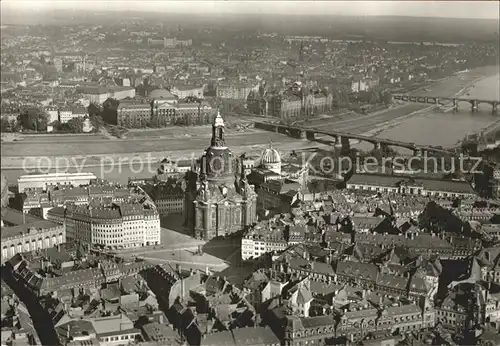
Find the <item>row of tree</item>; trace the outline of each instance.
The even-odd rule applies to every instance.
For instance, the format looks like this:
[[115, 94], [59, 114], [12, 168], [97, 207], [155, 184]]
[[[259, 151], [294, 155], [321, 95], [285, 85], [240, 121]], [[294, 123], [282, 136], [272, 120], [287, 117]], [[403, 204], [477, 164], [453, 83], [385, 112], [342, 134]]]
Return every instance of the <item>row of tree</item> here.
[[[57, 132], [82, 133], [84, 125], [84, 118], [78, 117], [71, 119], [66, 123], [62, 123], [57, 120], [49, 124], [49, 116], [39, 108], [30, 108], [28, 109], [22, 110], [17, 119], [8, 119], [2, 116], [0, 125], [1, 127], [1, 132], [18, 132], [22, 130], [41, 132], [47, 131], [48, 124], [49, 125], [53, 126], [53, 130]], [[94, 132], [99, 131], [104, 126], [104, 122], [100, 114], [93, 114], [89, 117]]]
[[68, 122], [62, 123], [57, 120], [51, 123], [55, 132], [76, 133], [81, 133], [83, 132], [84, 124], [84, 119], [79, 117], [71, 119]]
[[366, 91], [362, 91], [358, 93], [353, 93], [345, 88], [338, 88], [332, 92], [333, 99], [333, 103], [339, 108], [343, 108], [351, 106], [353, 104], [357, 104], [361, 103], [374, 105], [377, 104], [383, 104], [387, 106], [392, 103], [392, 95], [389, 91], [377, 90], [376, 88]]

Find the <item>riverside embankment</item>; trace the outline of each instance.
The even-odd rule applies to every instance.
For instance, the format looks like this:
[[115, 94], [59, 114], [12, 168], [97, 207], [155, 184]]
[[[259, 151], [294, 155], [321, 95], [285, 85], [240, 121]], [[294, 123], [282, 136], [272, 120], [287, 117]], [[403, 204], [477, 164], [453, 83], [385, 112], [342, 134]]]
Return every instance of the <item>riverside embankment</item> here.
[[[119, 159], [129, 163], [132, 159], [146, 163], [165, 157], [189, 157], [199, 155], [208, 144], [210, 129], [206, 127], [193, 136], [157, 136], [149, 134], [145, 137], [124, 139], [111, 139], [100, 136], [46, 136], [34, 139], [11, 142], [3, 142], [1, 147], [2, 169], [8, 176], [10, 181], [26, 171], [22, 166], [32, 169], [36, 167], [43, 169], [56, 167], [56, 158], [63, 162], [72, 163], [72, 169], [91, 171], [101, 174], [103, 162], [109, 165], [116, 165]], [[309, 125], [355, 133], [363, 133], [378, 137], [417, 143], [447, 146], [453, 146], [468, 133], [476, 133], [489, 126], [499, 118], [491, 116], [491, 110], [483, 109], [476, 113], [472, 113], [465, 108], [453, 113], [434, 112], [432, 107], [409, 103], [368, 115], [349, 118], [316, 120]], [[486, 94], [491, 89], [495, 90], [495, 80], [498, 96], [498, 67], [484, 67], [442, 80], [417, 93], [442, 96], [450, 96], [460, 93], [469, 93], [471, 98]], [[280, 134], [252, 130], [244, 132], [228, 134], [226, 143], [236, 152], [258, 153], [272, 140], [275, 146], [283, 150], [287, 150], [318, 146], [316, 142], [298, 141]], [[124, 169], [120, 172], [114, 171], [105, 178], [135, 175], [130, 170]], [[38, 163], [33, 168], [32, 161]]]

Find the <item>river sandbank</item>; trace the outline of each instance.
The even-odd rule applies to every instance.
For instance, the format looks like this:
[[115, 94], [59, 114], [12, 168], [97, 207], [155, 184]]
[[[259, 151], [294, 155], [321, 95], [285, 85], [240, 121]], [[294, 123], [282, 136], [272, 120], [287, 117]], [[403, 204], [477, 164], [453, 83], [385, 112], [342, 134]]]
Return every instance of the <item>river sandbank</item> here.
[[[421, 109], [386, 122], [382, 123], [371, 130], [364, 133], [362, 135], [373, 137], [377, 136], [383, 132], [394, 127], [399, 126], [403, 122], [411, 118], [420, 116], [424, 116], [432, 110], [436, 108], [435, 104]], [[474, 71], [474, 75], [479, 72], [480, 76], [473, 76], [476, 78], [463, 78], [466, 84], [464, 85], [460, 85], [461, 88], [452, 95], [446, 95], [442, 97], [460, 97], [468, 94], [471, 89], [475, 86], [475, 84], [486, 78], [491, 77], [486, 75], [487, 72], [491, 71], [492, 67], [485, 67], [485, 68]], [[443, 111], [447, 111], [447, 105], [451, 105], [451, 101], [445, 105], [438, 107]], [[444, 79], [449, 82], [452, 79], [456, 78], [458, 76], [451, 76]], [[432, 92], [426, 91], [427, 94], [432, 94]]]

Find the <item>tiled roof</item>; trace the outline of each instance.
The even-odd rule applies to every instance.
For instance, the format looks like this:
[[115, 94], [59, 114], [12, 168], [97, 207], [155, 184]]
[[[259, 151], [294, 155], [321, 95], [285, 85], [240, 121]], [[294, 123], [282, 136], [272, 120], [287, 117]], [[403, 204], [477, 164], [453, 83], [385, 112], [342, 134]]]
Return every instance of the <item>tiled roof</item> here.
[[218, 332], [210, 334], [209, 334], [202, 339], [200, 345], [203, 346], [234, 346], [235, 344], [231, 331], [221, 331], [223, 332]]
[[376, 309], [364, 309], [360, 310], [350, 311], [344, 313], [345, 318], [350, 319], [366, 318], [373, 317], [377, 317], [378, 313]]
[[53, 291], [60, 289], [70, 288], [79, 286], [85, 284], [93, 285], [100, 280], [104, 280], [104, 276], [100, 270], [96, 268], [97, 269], [87, 269], [68, 272], [63, 275], [63, 276], [51, 278], [44, 278], [42, 284], [41, 289], [48, 292]]
[[337, 264], [336, 272], [338, 275], [342, 275], [361, 278], [375, 282], [377, 278], [378, 273], [378, 269], [376, 265], [367, 263], [363, 263], [350, 261], [344, 261]]
[[270, 328], [266, 327], [248, 327], [246, 328], [237, 328], [232, 330], [233, 336], [234, 337], [235, 345], [239, 346], [252, 345], [264, 345], [279, 344], [280, 342], [276, 335], [272, 332]]
[[380, 274], [377, 279], [377, 284], [382, 286], [389, 287], [401, 290], [406, 290], [408, 279], [401, 277], [393, 275], [387, 274]]
[[354, 227], [363, 229], [367, 228], [371, 229], [375, 228], [378, 224], [382, 222], [384, 219], [379, 217], [350, 217], [351, 221]]
[[155, 341], [160, 342], [170, 340], [174, 340], [179, 339], [179, 335], [169, 326], [165, 324], [162, 324], [154, 322], [153, 323], [149, 323], [143, 326], [142, 328], [144, 332], [151, 341]]
[[49, 221], [45, 220], [36, 221], [31, 223], [21, 224], [16, 226], [10, 227], [2, 227], [1, 232], [1, 238], [4, 239], [12, 237], [20, 236], [23, 234], [30, 234], [35, 231], [38, 232], [42, 232], [54, 229], [62, 226], [56, 223]]
[[317, 316], [313, 317], [301, 318], [300, 320], [302, 324], [305, 329], [322, 327], [335, 325], [336, 324], [335, 317], [331, 315], [327, 315], [323, 316]]
[[39, 217], [29, 214], [24, 213], [20, 211], [7, 207], [2, 207], [2, 219], [6, 224], [21, 225], [25, 223], [32, 223], [40, 221], [44, 220], [43, 219]]
[[420, 313], [421, 309], [416, 305], [412, 304], [407, 304], [409, 305], [404, 305], [393, 307], [389, 307], [385, 309], [386, 312], [388, 316], [398, 316], [412, 314]]
[[116, 315], [105, 317], [96, 318], [91, 320], [95, 329], [97, 334], [99, 335], [107, 333], [130, 329], [133, 328], [133, 323], [125, 314], [119, 314], [121, 315]]

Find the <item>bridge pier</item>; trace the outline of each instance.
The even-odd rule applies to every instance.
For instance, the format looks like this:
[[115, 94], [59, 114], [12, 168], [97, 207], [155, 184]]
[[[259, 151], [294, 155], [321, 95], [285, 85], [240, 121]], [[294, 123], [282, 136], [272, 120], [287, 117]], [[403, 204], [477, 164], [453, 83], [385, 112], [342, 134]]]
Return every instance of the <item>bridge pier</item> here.
[[413, 151], [413, 155], [416, 157], [421, 157], [423, 154], [422, 150], [417, 148], [418, 149], [414, 149]]
[[455, 112], [460, 107], [458, 106], [459, 102], [469, 102], [471, 105], [472, 111], [478, 111], [480, 103], [487, 103], [491, 105], [494, 113], [498, 112], [498, 106], [500, 103], [499, 99], [493, 100], [475, 99], [471, 99], [457, 96], [453, 97], [429, 96], [420, 96], [404, 94], [395, 94], [393, 96], [394, 100], [401, 100], [401, 101], [418, 103], [435, 104], [437, 108], [442, 108], [439, 106], [447, 105], [450, 101], [453, 106], [452, 108]]
[[279, 133], [279, 127], [278, 126], [274, 126], [274, 131], [275, 133]]
[[311, 141], [315, 140], [315, 133], [311, 131], [306, 131], [306, 138]]
[[473, 112], [478, 110], [478, 105], [477, 100], [473, 100], [469, 103], [471, 103], [471, 108]]
[[300, 131], [300, 130], [296, 132], [296, 136], [300, 139], [305, 139], [305, 133], [304, 131]]
[[380, 142], [376, 142], [372, 144], [374, 144], [374, 150], [378, 150], [377, 151], [381, 149], [381, 144]]
[[342, 147], [342, 137], [340, 136], [336, 136], [335, 139], [334, 147], [337, 148], [341, 149]]

